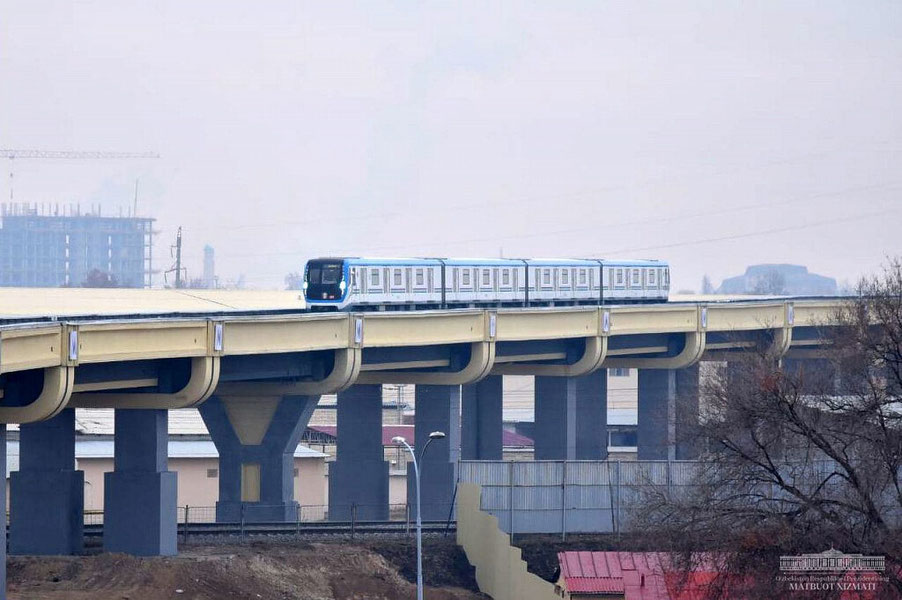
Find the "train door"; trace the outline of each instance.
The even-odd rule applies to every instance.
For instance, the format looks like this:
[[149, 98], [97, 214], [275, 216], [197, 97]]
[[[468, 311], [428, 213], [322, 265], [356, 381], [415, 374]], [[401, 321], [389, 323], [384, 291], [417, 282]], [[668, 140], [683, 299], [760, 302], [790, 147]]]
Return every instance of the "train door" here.
[[434, 268], [427, 268], [427, 290], [428, 294], [432, 294], [434, 291]]
[[499, 274], [499, 270], [497, 267], [493, 269], [492, 278], [493, 276], [493, 290], [495, 293], [496, 300], [497, 299], [499, 290], [499, 281], [500, 283]]
[[410, 295], [412, 291], [412, 268], [408, 266], [405, 270], [405, 274], [406, 292], [408, 295], [408, 300], [411, 300]]
[[391, 283], [390, 268], [383, 268], [383, 292], [386, 297], [386, 299], [390, 298], [391, 290]]
[[452, 271], [453, 271], [452, 279], [453, 279], [452, 285], [453, 289], [453, 293], [456, 295], [459, 291], [459, 269], [455, 266]]
[[359, 269], [360, 285], [361, 294], [365, 295], [367, 293], [368, 285], [367, 274], [367, 270], [364, 266]]

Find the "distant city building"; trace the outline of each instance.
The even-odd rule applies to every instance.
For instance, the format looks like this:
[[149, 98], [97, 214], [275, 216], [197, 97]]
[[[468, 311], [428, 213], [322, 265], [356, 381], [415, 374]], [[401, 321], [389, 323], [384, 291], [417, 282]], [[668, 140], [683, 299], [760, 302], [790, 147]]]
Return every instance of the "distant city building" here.
[[203, 265], [203, 276], [204, 288], [211, 289], [218, 287], [216, 284], [215, 267], [215, 261], [214, 248], [209, 245], [205, 245], [203, 250], [204, 254]]
[[42, 287], [79, 286], [86, 284], [97, 286], [151, 287], [152, 233], [153, 218], [119, 217], [102, 217], [99, 208], [86, 214], [75, 208], [61, 215], [59, 207], [46, 213], [38, 207], [21, 204], [3, 204], [2, 209], [2, 224], [0, 228], [0, 286]]
[[806, 266], [786, 264], [762, 264], [747, 267], [745, 274], [725, 279], [717, 290], [717, 294], [752, 294], [775, 295], [837, 295], [837, 283], [835, 279], [811, 273]]

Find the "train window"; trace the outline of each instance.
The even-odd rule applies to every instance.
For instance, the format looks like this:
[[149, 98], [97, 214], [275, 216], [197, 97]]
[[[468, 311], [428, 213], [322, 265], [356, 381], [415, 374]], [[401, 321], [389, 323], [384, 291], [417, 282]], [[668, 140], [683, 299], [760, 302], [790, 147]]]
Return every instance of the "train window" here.
[[371, 285], [375, 287], [379, 287], [379, 273], [378, 269], [373, 269], [371, 275]]
[[351, 269], [350, 271], [351, 283], [351, 287], [356, 290], [358, 286], [357, 277], [357, 270], [355, 269]]
[[580, 269], [579, 274], [579, 284], [582, 285], [586, 285], [587, 278], [586, 277], [586, 270], [584, 269]]
[[633, 269], [632, 276], [632, 284], [635, 288], [640, 286], [640, 270], [638, 269]]
[[564, 285], [568, 285], [569, 283], [569, 273], [567, 269], [563, 269], [561, 273], [561, 284]]
[[401, 269], [395, 269], [393, 273], [393, 285], [397, 286], [401, 286], [402, 284], [402, 273]]
[[656, 273], [655, 269], [649, 269], [648, 276], [648, 284], [653, 287], [656, 286]]
[[508, 269], [503, 269], [502, 272], [502, 284], [506, 286], [510, 284], [510, 273]]
[[417, 268], [415, 278], [416, 276], [416, 286], [420, 286], [424, 285], [424, 273], [423, 269], [418, 269]]
[[469, 269], [464, 269], [462, 275], [462, 284], [466, 286], [470, 286], [470, 273]]
[[490, 270], [488, 269], [483, 269], [482, 272], [482, 285], [485, 286], [490, 286], [491, 284], [491, 279]]
[[322, 271], [322, 284], [327, 285], [337, 285], [342, 278], [342, 270], [340, 266], [325, 266]]
[[551, 285], [551, 269], [544, 269], [543, 276], [543, 285]]
[[616, 269], [616, 285], [624, 285], [623, 269]]
[[664, 271], [664, 283], [665, 287], [669, 287], [670, 283], [670, 279], [669, 268], [665, 268]]

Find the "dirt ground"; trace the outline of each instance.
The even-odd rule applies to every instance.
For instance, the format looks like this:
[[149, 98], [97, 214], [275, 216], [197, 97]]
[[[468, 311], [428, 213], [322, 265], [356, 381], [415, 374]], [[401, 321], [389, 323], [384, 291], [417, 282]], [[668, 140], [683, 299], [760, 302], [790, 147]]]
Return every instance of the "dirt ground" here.
[[[402, 600], [415, 597], [415, 545], [409, 538], [337, 543], [287, 541], [283, 542], [255, 541], [247, 543], [187, 546], [175, 557], [137, 558], [119, 554], [101, 554], [73, 557], [8, 557], [8, 587], [10, 599], [33, 600], [87, 599], [120, 600], [170, 599], [189, 600], [274, 600], [291, 599], [314, 600]], [[477, 592], [473, 571], [462, 552], [450, 538], [424, 541], [424, 570], [427, 586], [426, 597], [432, 600], [483, 600], [488, 597]]]

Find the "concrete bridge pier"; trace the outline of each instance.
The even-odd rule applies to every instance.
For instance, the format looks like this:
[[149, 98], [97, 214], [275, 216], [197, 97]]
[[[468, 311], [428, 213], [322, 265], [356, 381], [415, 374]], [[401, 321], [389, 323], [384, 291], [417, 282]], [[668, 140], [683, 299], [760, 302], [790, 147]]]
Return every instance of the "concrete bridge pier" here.
[[[416, 406], [415, 419], [415, 440], [414, 449], [419, 459], [431, 433], [437, 431], [445, 432], [445, 438], [432, 441], [420, 464], [420, 475], [422, 518], [426, 520], [443, 520], [449, 518], [457, 479], [457, 469], [460, 452], [461, 430], [460, 425], [461, 385], [417, 385], [415, 391]], [[407, 496], [412, 518], [416, 516], [416, 491], [413, 465], [408, 463]]]
[[83, 549], [84, 472], [75, 470], [75, 409], [66, 409], [49, 420], [21, 425], [19, 437], [20, 461], [19, 470], [10, 474], [10, 509], [9, 550], [11, 554], [55, 555], [79, 554]]
[[693, 425], [698, 422], [699, 408], [699, 369], [698, 364], [680, 369], [638, 369], [638, 404], [637, 459], [642, 460], [686, 460], [694, 458], [698, 455], [696, 444], [691, 438]]
[[359, 384], [339, 393], [337, 399], [337, 437], [336, 460], [329, 465], [329, 520], [346, 521], [355, 518], [361, 520], [387, 520], [389, 516], [389, 464], [384, 458], [382, 434], [382, 386], [378, 384]]
[[[0, 528], [2, 531], [2, 537], [0, 537], [0, 600], [6, 600], [7, 596], [6, 592], [7, 584], [6, 570], [7, 548], [6, 532], [5, 528]], [[7, 436], [5, 423], [0, 423], [0, 467], [4, 480], [6, 476], [7, 462]], [[6, 514], [6, 494], [0, 494], [0, 514]]]
[[502, 460], [503, 444], [502, 440], [503, 422], [502, 404], [503, 394], [503, 375], [492, 375], [474, 384], [462, 386], [461, 407], [461, 456], [463, 460]]
[[177, 474], [168, 470], [168, 426], [166, 410], [139, 409], [117, 409], [114, 415], [114, 471], [105, 473], [104, 482], [104, 533], [103, 546], [105, 552], [120, 552], [140, 556], [161, 556], [176, 555], [177, 548]]
[[841, 387], [834, 363], [826, 358], [803, 358], [805, 359], [783, 357], [782, 366], [785, 373], [800, 382], [802, 393], [814, 395], [821, 394], [837, 394], [837, 389]]
[[298, 504], [294, 497], [294, 454], [301, 437], [318, 402], [320, 396], [269, 396], [261, 397], [231, 396], [214, 396], [200, 406], [199, 410], [219, 454], [219, 499], [216, 505], [216, 522], [294, 522], [298, 517]]
[[607, 458], [607, 369], [600, 369], [592, 373], [574, 377], [552, 376], [535, 376], [535, 438], [534, 454], [535, 460], [603, 460]]

